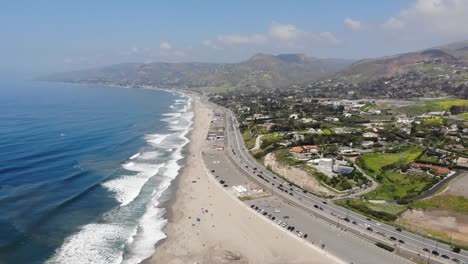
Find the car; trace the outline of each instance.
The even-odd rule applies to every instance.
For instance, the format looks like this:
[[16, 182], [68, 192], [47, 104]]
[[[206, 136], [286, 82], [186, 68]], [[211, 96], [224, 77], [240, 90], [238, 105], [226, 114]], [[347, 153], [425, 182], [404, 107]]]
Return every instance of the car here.
[[275, 213], [279, 213], [282, 212], [278, 209], [275, 209], [274, 212]]
[[388, 239], [395, 241], [398, 239], [392, 236]]
[[427, 248], [423, 248], [423, 251], [428, 252], [429, 252], [431, 251]]
[[263, 212], [263, 215], [266, 216], [268, 214], [265, 210], [265, 212]]
[[322, 201], [323, 204], [327, 204], [327, 202], [326, 201]]
[[398, 240], [399, 243], [404, 244], [405, 244], [405, 241], [404, 241], [400, 239], [401, 240]]
[[379, 226], [380, 228], [381, 224], [382, 223], [377, 222], [376, 225], [377, 226]]
[[459, 254], [461, 250], [460, 248], [454, 247], [452, 250], [452, 252]]
[[374, 230], [370, 227], [367, 227], [367, 230], [371, 232]]
[[266, 204], [264, 204], [264, 207], [270, 207]]
[[274, 215], [271, 219], [274, 221], [275, 221], [276, 217]]
[[273, 175], [273, 179], [276, 179], [275, 175], [274, 177]]
[[445, 259], [449, 259], [450, 261], [450, 257], [444, 254], [440, 256]]
[[291, 231], [294, 231], [295, 227], [293, 226], [291, 226]]
[[256, 168], [255, 166], [253, 169], [254, 171], [258, 169]]
[[220, 184], [224, 184], [226, 182], [224, 180], [220, 180]]
[[282, 217], [285, 219], [289, 219], [290, 217], [286, 215]]
[[323, 208], [321, 207], [318, 208], [323, 211]]
[[287, 226], [287, 230], [289, 231], [293, 231], [291, 229], [291, 226]]
[[211, 170], [211, 173], [214, 173], [215, 171], [216, 170]]
[[308, 236], [308, 234], [304, 234], [303, 237], [303, 238], [307, 238]]
[[401, 228], [397, 228], [394, 230], [401, 232], [402, 232], [402, 229]]
[[302, 237], [304, 235], [302, 234], [304, 233], [300, 232], [299, 231], [298, 236]]
[[452, 258], [452, 261], [456, 263], [460, 263], [460, 260], [456, 259], [457, 258]]
[[268, 214], [268, 217], [271, 218], [273, 216], [270, 214]]
[[357, 225], [357, 222], [356, 221], [352, 221], [352, 224]]
[[228, 185], [226, 184], [224, 184], [223, 187], [228, 187]]
[[287, 222], [283, 222], [282, 226], [285, 227], [287, 226]]
[[288, 193], [292, 196], [293, 196], [293, 193], [292, 192]]
[[251, 204], [251, 208], [254, 208], [256, 206], [252, 205]]
[[367, 221], [371, 221], [371, 219], [370, 218], [366, 218]]
[[318, 209], [320, 207], [318, 205], [314, 205], [314, 207]]
[[431, 253], [436, 256], [439, 256], [439, 253], [437, 251], [433, 250]]
[[347, 222], [350, 222], [350, 219], [346, 217], [343, 219]]

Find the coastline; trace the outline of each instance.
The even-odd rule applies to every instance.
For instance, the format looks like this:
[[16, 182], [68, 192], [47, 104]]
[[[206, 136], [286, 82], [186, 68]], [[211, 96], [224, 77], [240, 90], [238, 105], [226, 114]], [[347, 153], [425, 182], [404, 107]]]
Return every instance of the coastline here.
[[186, 147], [186, 162], [175, 181], [171, 190], [176, 190], [164, 205], [167, 209], [164, 217], [169, 221], [163, 230], [167, 237], [156, 244], [154, 254], [141, 263], [279, 263], [309, 263], [313, 259], [315, 263], [340, 263], [341, 261], [325, 252], [295, 237], [273, 225], [257, 215], [219, 185], [209, 173], [201, 157], [206, 135], [210, 126], [212, 111], [200, 102], [200, 98], [196, 95], [183, 93], [192, 98], [193, 109], [194, 113], [193, 126], [188, 135], [189, 141]]

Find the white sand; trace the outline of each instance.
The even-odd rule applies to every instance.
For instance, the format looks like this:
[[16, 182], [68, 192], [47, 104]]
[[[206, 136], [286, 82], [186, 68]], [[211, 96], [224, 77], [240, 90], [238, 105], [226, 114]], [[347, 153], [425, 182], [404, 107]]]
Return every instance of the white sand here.
[[[221, 187], [208, 172], [204, 165], [201, 157], [203, 144], [208, 131], [212, 115], [211, 111], [200, 103], [199, 98], [194, 98], [195, 121], [191, 136], [187, 163], [180, 177], [180, 182], [175, 201], [172, 207], [172, 218], [168, 225], [166, 230], [168, 237], [163, 243], [156, 248], [156, 252], [148, 262], [153, 263], [279, 263], [324, 263], [330, 264], [342, 262], [332, 256], [288, 232], [276, 226], [269, 220], [259, 215]], [[202, 214], [202, 208], [209, 211]], [[198, 216], [201, 222], [195, 221]]]

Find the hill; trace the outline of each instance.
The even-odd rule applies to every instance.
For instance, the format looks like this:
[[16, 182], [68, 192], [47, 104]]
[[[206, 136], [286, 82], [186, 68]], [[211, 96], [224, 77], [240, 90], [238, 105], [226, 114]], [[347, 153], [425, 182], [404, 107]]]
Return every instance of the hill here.
[[[409, 72], [422, 71], [431, 71], [440, 74], [444, 72], [444, 69], [440, 70], [438, 66], [446, 69], [445, 65], [451, 65], [468, 66], [468, 41], [464, 41], [443, 46], [436, 47], [420, 51], [401, 54], [380, 58], [367, 59], [358, 61], [352, 64], [335, 75], [335, 77], [345, 77], [352, 81], [357, 82], [385, 77], [391, 77]], [[428, 63], [433, 66], [427, 67]]]
[[80, 71], [53, 74], [41, 80], [80, 83], [132, 85], [153, 85], [161, 87], [221, 87], [226, 86], [240, 89], [247, 88], [271, 88], [286, 87], [294, 82], [312, 80], [334, 74], [348, 65], [353, 61], [338, 59], [321, 59], [307, 56], [303, 54], [282, 54], [278, 55], [262, 54], [256, 54], [245, 62], [226, 64], [189, 62], [185, 63], [169, 63], [159, 62], [144, 64], [122, 64], [106, 67]]

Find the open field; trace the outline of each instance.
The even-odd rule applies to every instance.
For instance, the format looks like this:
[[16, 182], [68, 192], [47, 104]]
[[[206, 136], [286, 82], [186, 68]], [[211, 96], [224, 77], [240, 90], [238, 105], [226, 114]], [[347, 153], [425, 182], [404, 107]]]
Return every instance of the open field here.
[[405, 212], [398, 221], [406, 227], [422, 234], [430, 234], [437, 238], [449, 241], [451, 236], [456, 243], [464, 247], [468, 247], [468, 175], [466, 172], [450, 182], [445, 190], [434, 196], [427, 199], [412, 202], [409, 207], [413, 209]]
[[383, 173], [381, 183], [374, 191], [370, 192], [364, 196], [366, 199], [389, 200], [397, 200], [416, 196], [428, 189], [432, 186], [431, 178], [424, 173], [416, 175], [407, 175], [403, 174], [393, 171], [388, 171]]
[[412, 162], [418, 158], [422, 153], [423, 149], [416, 147], [412, 147], [407, 150], [402, 152], [396, 153], [368, 153], [361, 156], [357, 159], [358, 165], [363, 169], [370, 175], [375, 177], [383, 172], [383, 168], [387, 166], [408, 164]]
[[349, 209], [356, 211], [365, 215], [386, 221], [392, 222], [403, 212], [408, 208], [405, 206], [392, 203], [377, 204], [368, 202], [358, 199], [352, 199], [354, 200], [340, 201], [336, 201], [335, 203]]
[[426, 113], [424, 112], [441, 111], [445, 111], [449, 110], [451, 106], [464, 106], [468, 107], [468, 100], [458, 99], [446, 99], [442, 100], [426, 101], [410, 106], [406, 106], [399, 109], [400, 110], [407, 113], [416, 115]]
[[431, 235], [434, 238], [448, 242], [452, 241], [456, 245], [464, 247], [468, 247], [468, 215], [447, 210], [431, 209], [427, 210], [417, 209], [408, 210], [402, 214], [400, 218], [396, 222], [407, 229], [421, 234], [425, 236]]

